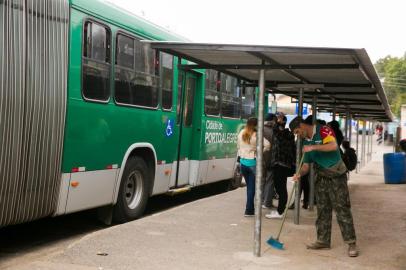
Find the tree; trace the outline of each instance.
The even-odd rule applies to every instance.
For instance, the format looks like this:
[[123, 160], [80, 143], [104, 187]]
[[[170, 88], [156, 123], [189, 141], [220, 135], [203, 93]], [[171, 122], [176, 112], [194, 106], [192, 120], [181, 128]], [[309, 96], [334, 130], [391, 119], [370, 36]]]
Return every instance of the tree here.
[[397, 116], [400, 116], [400, 108], [402, 104], [406, 104], [406, 53], [405, 56], [400, 58], [388, 56], [380, 59], [375, 63], [375, 67], [379, 75], [383, 81], [383, 86], [393, 113]]
[[388, 56], [385, 57], [380, 59], [375, 63], [375, 67], [379, 75], [380, 74], [384, 74], [385, 72], [385, 68], [389, 61], [390, 62], [392, 58], [392, 57], [388, 55]]

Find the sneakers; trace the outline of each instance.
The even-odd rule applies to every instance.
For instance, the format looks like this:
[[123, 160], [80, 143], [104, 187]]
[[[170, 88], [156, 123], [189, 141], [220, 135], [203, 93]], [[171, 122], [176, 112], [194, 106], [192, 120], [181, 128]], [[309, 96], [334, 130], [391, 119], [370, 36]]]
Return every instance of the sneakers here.
[[245, 211], [244, 216], [247, 217], [251, 217], [255, 216], [255, 212], [253, 211]]
[[348, 256], [351, 257], [357, 257], [359, 254], [357, 247], [355, 243], [351, 243], [353, 244], [349, 244], [348, 252]]
[[307, 249], [318, 250], [326, 249], [330, 249], [330, 244], [324, 243], [317, 241], [313, 243], [311, 243], [306, 245]]
[[273, 205], [270, 206], [262, 205], [262, 209], [270, 209], [274, 207]]
[[265, 217], [271, 219], [280, 219], [284, 216], [280, 214], [276, 211], [271, 211], [270, 214], [266, 214]]

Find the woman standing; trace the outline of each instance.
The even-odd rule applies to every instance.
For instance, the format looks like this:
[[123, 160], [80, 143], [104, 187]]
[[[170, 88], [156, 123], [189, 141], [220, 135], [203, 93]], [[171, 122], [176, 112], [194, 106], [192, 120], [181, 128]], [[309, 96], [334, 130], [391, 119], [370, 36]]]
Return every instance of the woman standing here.
[[[257, 134], [256, 130], [257, 124], [257, 118], [249, 118], [244, 129], [239, 133], [238, 138], [237, 144], [240, 160], [241, 168], [241, 172], [245, 180], [247, 188], [247, 199], [245, 211], [245, 216], [253, 216], [255, 212], [254, 206], [255, 186], [256, 158], [256, 150]], [[264, 151], [269, 150], [270, 145], [269, 141], [264, 138]]]

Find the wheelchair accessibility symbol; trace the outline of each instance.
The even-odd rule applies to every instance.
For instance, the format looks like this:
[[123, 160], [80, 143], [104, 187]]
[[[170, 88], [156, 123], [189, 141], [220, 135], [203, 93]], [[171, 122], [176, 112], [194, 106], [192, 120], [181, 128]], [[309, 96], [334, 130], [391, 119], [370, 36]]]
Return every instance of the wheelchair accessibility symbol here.
[[173, 133], [174, 121], [170, 119], [169, 118], [166, 124], [166, 126], [165, 133], [166, 137], [171, 137], [169, 136], [173, 135]]

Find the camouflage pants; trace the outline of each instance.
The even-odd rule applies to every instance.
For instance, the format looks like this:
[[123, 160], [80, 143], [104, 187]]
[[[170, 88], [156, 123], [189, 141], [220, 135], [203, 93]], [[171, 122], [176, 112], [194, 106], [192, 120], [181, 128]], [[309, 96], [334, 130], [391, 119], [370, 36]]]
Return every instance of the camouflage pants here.
[[356, 243], [356, 238], [352, 215], [348, 188], [347, 183], [347, 174], [342, 174], [344, 175], [335, 178], [331, 178], [322, 176], [317, 176], [315, 183], [315, 196], [317, 200], [317, 218], [316, 222], [317, 240], [324, 243], [330, 244], [331, 240], [332, 216], [332, 211], [335, 210], [337, 219], [343, 238], [346, 243]]

